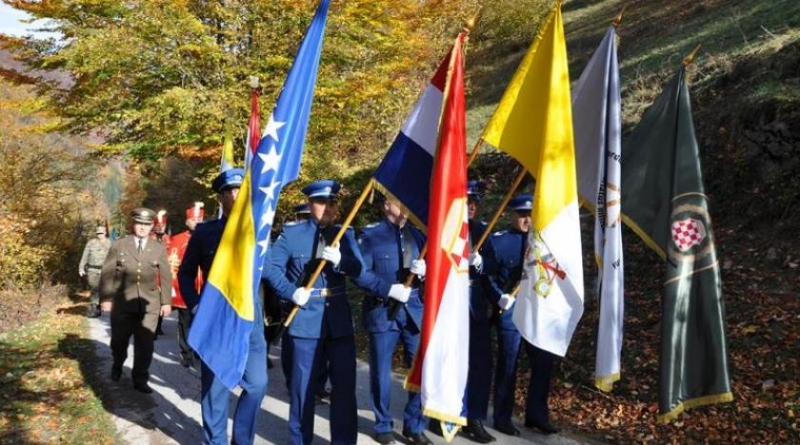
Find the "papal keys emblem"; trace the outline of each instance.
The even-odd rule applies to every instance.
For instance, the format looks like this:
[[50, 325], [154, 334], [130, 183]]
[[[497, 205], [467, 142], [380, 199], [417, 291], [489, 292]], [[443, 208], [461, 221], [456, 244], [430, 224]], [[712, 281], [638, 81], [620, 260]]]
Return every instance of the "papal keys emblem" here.
[[686, 219], [676, 220], [671, 224], [671, 231], [672, 239], [678, 249], [682, 252], [686, 252], [694, 246], [699, 244], [706, 238], [707, 234], [705, 226], [702, 221], [692, 218], [684, 218]]

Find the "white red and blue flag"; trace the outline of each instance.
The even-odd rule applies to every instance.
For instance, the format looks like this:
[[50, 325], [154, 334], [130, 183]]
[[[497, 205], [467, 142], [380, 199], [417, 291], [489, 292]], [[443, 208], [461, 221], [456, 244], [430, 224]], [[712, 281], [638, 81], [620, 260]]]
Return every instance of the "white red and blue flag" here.
[[428, 223], [431, 172], [433, 167], [433, 159], [439, 133], [439, 122], [442, 110], [443, 92], [445, 85], [450, 58], [448, 53], [405, 122], [381, 163], [373, 174], [375, 181], [375, 187], [383, 193], [395, 199], [408, 213], [411, 220], [419, 227], [426, 231]]

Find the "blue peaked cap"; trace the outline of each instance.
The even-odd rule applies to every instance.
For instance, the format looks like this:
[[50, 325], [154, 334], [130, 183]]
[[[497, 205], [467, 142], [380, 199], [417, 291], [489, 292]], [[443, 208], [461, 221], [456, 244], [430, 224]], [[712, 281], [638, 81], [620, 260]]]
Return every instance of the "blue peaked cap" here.
[[530, 211], [532, 208], [532, 195], [529, 193], [525, 193], [514, 196], [509, 202], [507, 208], [513, 211]]
[[481, 194], [482, 183], [477, 180], [469, 180], [467, 184], [467, 192], [468, 198], [473, 199], [476, 201], [482, 201], [482, 192]]
[[245, 174], [244, 168], [232, 168], [220, 173], [212, 182], [212, 190], [217, 193], [220, 193], [226, 189], [231, 188], [237, 188], [241, 187]]
[[327, 199], [336, 198], [340, 188], [340, 184], [332, 180], [322, 180], [308, 185], [302, 189], [302, 193], [306, 195], [308, 198]]

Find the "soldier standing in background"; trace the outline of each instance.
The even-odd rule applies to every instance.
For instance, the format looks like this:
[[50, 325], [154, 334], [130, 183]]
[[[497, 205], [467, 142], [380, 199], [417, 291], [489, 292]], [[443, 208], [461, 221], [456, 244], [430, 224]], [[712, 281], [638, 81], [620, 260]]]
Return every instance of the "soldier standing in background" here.
[[[186, 304], [180, 291], [178, 279], [178, 270], [183, 258], [190, 239], [198, 223], [202, 223], [204, 216], [203, 202], [195, 202], [194, 206], [186, 210], [186, 230], [171, 237], [168, 247], [168, 260], [171, 267], [172, 277], [172, 307], [178, 311], [177, 337], [181, 356], [181, 366], [190, 367], [194, 365], [194, 353], [187, 341], [188, 332], [193, 316]], [[198, 293], [202, 287], [203, 281], [202, 272], [198, 269], [195, 281], [195, 288]]]
[[151, 209], [138, 208], [133, 211], [133, 233], [112, 243], [101, 272], [100, 290], [101, 310], [111, 312], [111, 346], [113, 358], [111, 378], [114, 382], [120, 380], [130, 338], [134, 336], [134, 359], [132, 377], [134, 389], [147, 394], [153, 393], [152, 388], [148, 385], [149, 371], [154, 349], [155, 331], [159, 316], [168, 316], [171, 311], [169, 287], [160, 284], [171, 282], [171, 274], [164, 245], [149, 239], [155, 215]]
[[79, 265], [79, 276], [85, 277], [90, 291], [90, 306], [86, 316], [92, 318], [99, 317], [101, 313], [100, 309], [99, 292], [101, 270], [107, 254], [111, 245], [111, 241], [106, 237], [106, 228], [102, 226], [98, 226], [95, 232], [97, 237], [88, 241], [84, 249]]
[[[518, 195], [510, 200], [507, 208], [510, 212], [510, 229], [497, 232], [492, 235], [493, 259], [486, 259], [497, 264], [497, 269], [489, 278], [489, 299], [494, 301], [497, 325], [498, 354], [495, 378], [493, 412], [494, 428], [507, 435], [518, 436], [520, 432], [512, 421], [517, 378], [518, 360], [523, 342], [521, 335], [512, 319], [515, 300], [514, 292], [518, 287], [522, 278], [523, 260], [526, 252], [528, 235], [531, 225], [532, 195], [527, 193]], [[536, 369], [543, 369], [537, 363], [537, 355], [529, 351], [532, 373], [528, 390], [528, 397], [526, 407], [526, 419], [535, 419], [543, 433], [552, 433], [553, 428], [547, 421], [547, 409], [545, 401], [543, 416], [538, 401], [543, 393], [546, 401], [549, 384], [549, 377], [543, 379], [544, 373], [537, 373]], [[548, 376], [550, 372], [548, 367], [546, 371]], [[529, 348], [532, 346], [525, 342]]]
[[[376, 421], [374, 426], [375, 440], [382, 445], [394, 444], [393, 422], [390, 410], [390, 393], [393, 358], [398, 341], [402, 341], [405, 366], [410, 368], [419, 346], [422, 322], [423, 305], [420, 296], [420, 283], [426, 272], [425, 260], [418, 259], [427, 239], [422, 232], [408, 223], [407, 216], [395, 201], [385, 199], [382, 206], [385, 216], [384, 220], [364, 227], [358, 239], [359, 246], [364, 260], [364, 270], [355, 282], [372, 295], [363, 300], [362, 321], [369, 336], [370, 400]], [[428, 422], [422, 415], [421, 396], [420, 392], [409, 392], [404, 411], [402, 432], [409, 444], [426, 445], [433, 443], [423, 434]], [[405, 284], [410, 273], [416, 277], [408, 288]]]
[[[483, 422], [487, 416], [492, 368], [490, 321], [488, 313], [489, 301], [486, 289], [486, 277], [491, 266], [484, 263], [482, 254], [490, 249], [490, 239], [481, 246], [480, 252], [471, 253], [469, 259], [470, 293], [470, 327], [469, 350], [469, 369], [467, 383], [467, 425], [459, 432], [473, 441], [480, 443], [489, 443], [497, 440], [484, 429]], [[469, 180], [467, 193], [468, 199], [469, 236], [470, 250], [487, 229], [487, 223], [476, 219], [478, 205], [482, 199], [481, 182], [474, 180]]]

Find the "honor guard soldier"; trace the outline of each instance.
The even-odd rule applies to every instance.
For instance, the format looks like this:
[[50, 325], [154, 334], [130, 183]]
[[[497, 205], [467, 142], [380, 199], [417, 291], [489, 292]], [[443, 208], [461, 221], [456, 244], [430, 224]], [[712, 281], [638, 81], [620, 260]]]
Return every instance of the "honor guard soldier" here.
[[[484, 429], [483, 422], [487, 416], [491, 375], [492, 358], [490, 334], [489, 303], [485, 280], [490, 265], [484, 264], [482, 253], [490, 249], [491, 240], [487, 240], [478, 252], [469, 256], [470, 293], [470, 328], [469, 351], [469, 369], [467, 381], [467, 424], [460, 432], [473, 441], [480, 443], [488, 443], [496, 440]], [[479, 240], [487, 228], [487, 224], [476, 219], [477, 209], [482, 198], [480, 181], [469, 180], [467, 189], [469, 237], [470, 247]]]
[[[508, 435], [519, 435], [519, 431], [511, 421], [514, 404], [518, 361], [522, 339], [521, 335], [512, 320], [515, 298], [512, 294], [517, 289], [522, 278], [523, 262], [528, 244], [528, 236], [531, 226], [532, 195], [522, 194], [514, 197], [509, 202], [511, 229], [494, 233], [492, 237], [493, 261], [497, 266], [489, 279], [491, 299], [496, 302], [497, 320], [498, 356], [495, 380], [494, 415], [494, 428]], [[560, 431], [549, 422], [548, 407], [548, 397], [554, 359], [554, 355], [524, 341], [528, 355], [531, 373], [526, 401], [525, 426], [538, 429], [547, 435]]]
[[[493, 412], [494, 428], [505, 434], [516, 436], [521, 434], [512, 421], [519, 355], [522, 342], [522, 338], [512, 319], [515, 298], [513, 294], [518, 287], [522, 278], [523, 260], [528, 243], [527, 239], [531, 224], [532, 195], [522, 194], [514, 197], [510, 200], [507, 208], [510, 212], [510, 230], [497, 231], [492, 235], [493, 261], [497, 266], [495, 271], [489, 278], [489, 288], [490, 298], [496, 303], [494, 307], [498, 342], [498, 353], [495, 377]], [[535, 385], [542, 385], [532, 378], [530, 382], [529, 395]]]
[[[425, 275], [425, 261], [418, 259], [426, 240], [424, 233], [407, 223], [407, 216], [395, 201], [387, 198], [382, 203], [385, 220], [366, 226], [361, 232], [358, 241], [364, 263], [364, 271], [356, 281], [359, 286], [370, 293], [371, 297], [363, 300], [362, 319], [363, 325], [369, 335], [370, 399], [376, 421], [374, 426], [375, 440], [381, 444], [395, 444], [390, 406], [393, 356], [398, 340], [403, 342], [405, 366], [410, 367], [419, 345], [423, 307], [419, 287], [420, 281]], [[423, 433], [428, 423], [422, 415], [421, 394], [417, 392], [409, 392], [403, 419], [403, 434], [411, 444], [428, 444], [432, 443]], [[410, 273], [416, 276], [409, 288], [404, 285]]]
[[[302, 190], [308, 199], [311, 216], [308, 220], [284, 226], [281, 234], [269, 250], [271, 267], [265, 267], [265, 277], [279, 297], [294, 302], [299, 308], [283, 340], [291, 352], [289, 429], [292, 444], [310, 444], [314, 436], [314, 396], [318, 389], [320, 367], [325, 356], [330, 362], [331, 397], [330, 420], [331, 442], [335, 444], [355, 444], [357, 437], [357, 413], [355, 391], [355, 376], [356, 366], [353, 319], [345, 290], [346, 277], [357, 278], [362, 272], [362, 260], [352, 230], [347, 230], [338, 245], [330, 245], [340, 229], [333, 224], [338, 213], [336, 200], [340, 185], [334, 181], [324, 180], [309, 185]], [[313, 283], [307, 283], [321, 260], [327, 261], [322, 271]]]
[[134, 361], [131, 375], [135, 389], [146, 394], [152, 393], [152, 388], [148, 385], [149, 369], [152, 360], [156, 327], [159, 316], [168, 316], [171, 311], [169, 286], [161, 283], [170, 283], [172, 279], [166, 250], [162, 244], [149, 239], [156, 213], [146, 208], [138, 208], [133, 211], [133, 233], [112, 243], [101, 272], [100, 298], [102, 311], [111, 311], [111, 346], [113, 358], [111, 377], [115, 382], [120, 380], [130, 338], [134, 336]]
[[[257, 415], [267, 390], [266, 346], [263, 323], [254, 323], [249, 336], [249, 349], [242, 379], [239, 383], [242, 389], [233, 417], [233, 428], [231, 441], [227, 437], [227, 427], [229, 400], [229, 391], [205, 363], [201, 363], [201, 410], [203, 421], [203, 444], [252, 444], [255, 437]], [[200, 297], [196, 287], [199, 268], [204, 277], [208, 277], [225, 227], [242, 183], [245, 173], [242, 168], [232, 168], [219, 174], [212, 182], [212, 189], [216, 193], [222, 212], [221, 218], [197, 225], [194, 233], [189, 240], [178, 274], [180, 290], [188, 308], [194, 313]], [[260, 298], [254, 298], [254, 314], [262, 314], [262, 303]]]
[[85, 277], [90, 291], [90, 306], [86, 316], [92, 318], [100, 317], [100, 312], [99, 290], [101, 271], [104, 262], [111, 245], [111, 242], [106, 235], [106, 228], [98, 225], [95, 231], [96, 237], [88, 241], [84, 249], [79, 265], [79, 276]]
[[[187, 307], [180, 291], [178, 276], [179, 267], [184, 257], [190, 239], [196, 228], [197, 224], [203, 222], [204, 214], [204, 202], [195, 202], [194, 206], [186, 210], [186, 230], [170, 237], [168, 248], [168, 258], [173, 276], [171, 306], [178, 311], [178, 324], [177, 335], [181, 358], [181, 365], [185, 367], [194, 366], [194, 353], [187, 341], [188, 332], [192, 319], [192, 313]], [[198, 293], [202, 287], [203, 281], [202, 272], [198, 269], [198, 273], [195, 282], [195, 288]]]

